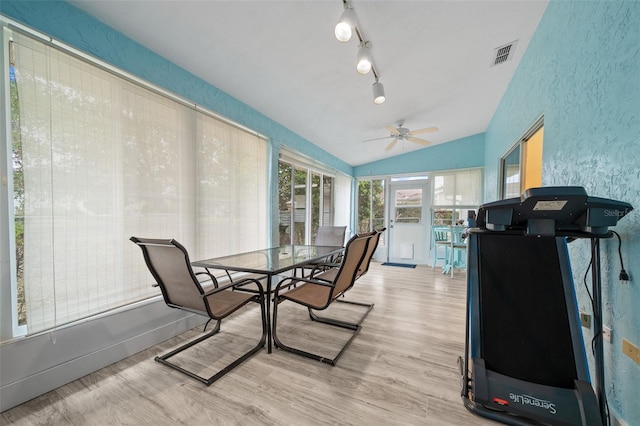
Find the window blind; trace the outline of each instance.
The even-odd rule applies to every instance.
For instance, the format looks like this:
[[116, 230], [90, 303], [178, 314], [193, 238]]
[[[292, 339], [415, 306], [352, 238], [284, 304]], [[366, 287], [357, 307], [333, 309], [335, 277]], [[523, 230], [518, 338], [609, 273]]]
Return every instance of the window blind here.
[[195, 110], [74, 56], [21, 34], [14, 34], [11, 55], [18, 111], [14, 113], [17, 130], [13, 146], [15, 220], [24, 222], [24, 240], [14, 244], [18, 264], [14, 285], [23, 287], [26, 310], [26, 323], [29, 335], [157, 295], [139, 249], [127, 240], [131, 235], [159, 238], [175, 238], [186, 246], [192, 258], [204, 258], [265, 247], [267, 240], [267, 142], [255, 134]]
[[481, 204], [482, 190], [482, 169], [469, 169], [467, 170], [459, 170], [451, 172], [434, 175], [434, 189], [433, 202], [434, 206], [475, 206]]

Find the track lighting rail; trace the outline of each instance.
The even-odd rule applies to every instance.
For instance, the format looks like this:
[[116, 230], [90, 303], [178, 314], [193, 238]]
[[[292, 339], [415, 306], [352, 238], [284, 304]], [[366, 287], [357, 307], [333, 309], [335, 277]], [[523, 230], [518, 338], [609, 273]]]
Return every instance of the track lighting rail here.
[[351, 38], [352, 34], [355, 33], [358, 39], [358, 44], [357, 65], [356, 69], [358, 73], [363, 75], [371, 71], [375, 80], [372, 86], [374, 101], [376, 105], [382, 104], [386, 99], [384, 91], [384, 87], [379, 80], [380, 76], [373, 60], [372, 47], [371, 42], [365, 38], [359, 25], [355, 11], [349, 0], [342, 0], [344, 9], [336, 25], [335, 32], [336, 38], [341, 42], [348, 42]]

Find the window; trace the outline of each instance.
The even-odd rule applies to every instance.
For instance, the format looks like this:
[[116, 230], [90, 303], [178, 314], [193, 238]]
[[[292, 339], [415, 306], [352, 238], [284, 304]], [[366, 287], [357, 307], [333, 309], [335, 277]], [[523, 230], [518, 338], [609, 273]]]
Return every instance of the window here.
[[[381, 179], [376, 179], [372, 180], [360, 180], [358, 183], [358, 233], [368, 232], [373, 230], [382, 228], [384, 226], [385, 204], [385, 180]], [[382, 240], [378, 244], [384, 245]]]
[[502, 198], [508, 198], [519, 197], [522, 192], [521, 189], [521, 180], [520, 165], [521, 161], [520, 157], [521, 147], [518, 143], [502, 160], [502, 171], [503, 177]]
[[482, 169], [470, 169], [438, 174], [434, 176], [433, 216], [432, 221], [432, 225], [445, 225], [449, 226], [458, 224], [461, 225], [468, 217], [469, 211], [473, 210], [477, 212], [477, 207], [480, 205], [482, 196]]
[[265, 247], [267, 239], [267, 142], [257, 135], [189, 106], [185, 103], [107, 71], [102, 67], [16, 32], [8, 44], [10, 63], [4, 71], [10, 77], [12, 144], [9, 205], [15, 232], [12, 241], [12, 285], [16, 293], [13, 336], [0, 336], [3, 341], [16, 335], [36, 333], [138, 301], [159, 295], [138, 248], [127, 240], [131, 235], [161, 238], [175, 238], [185, 245], [193, 258], [210, 257]]
[[292, 178], [293, 168], [290, 164], [280, 161], [278, 170], [279, 182], [279, 244], [282, 245], [290, 244], [292, 239], [291, 237], [292, 221], [293, 220], [292, 213], [293, 206], [292, 197], [293, 193], [292, 191], [293, 183]]
[[[343, 179], [330, 171], [317, 164], [311, 164], [309, 160], [283, 149], [278, 168], [279, 184], [279, 244], [313, 244], [319, 226], [343, 225], [348, 223], [348, 209], [341, 206], [347, 205], [350, 195], [350, 186], [341, 184]], [[336, 206], [340, 206], [340, 213], [336, 214]]]
[[501, 160], [500, 170], [501, 174], [501, 185], [500, 192], [503, 199], [519, 197], [526, 189], [542, 186], [542, 155], [544, 128], [543, 125], [543, 119], [540, 119], [519, 141], [514, 147], [509, 150]]
[[423, 198], [422, 190], [418, 188], [414, 189], [399, 189], [395, 191], [395, 220], [394, 218], [395, 223], [421, 223]]
[[[293, 187], [293, 222], [292, 227], [293, 231], [291, 244], [304, 244], [306, 239], [307, 219], [307, 195], [308, 191], [307, 184], [308, 171], [305, 169], [299, 169], [294, 166], [293, 169], [294, 182]], [[308, 213], [312, 213], [310, 209]]]

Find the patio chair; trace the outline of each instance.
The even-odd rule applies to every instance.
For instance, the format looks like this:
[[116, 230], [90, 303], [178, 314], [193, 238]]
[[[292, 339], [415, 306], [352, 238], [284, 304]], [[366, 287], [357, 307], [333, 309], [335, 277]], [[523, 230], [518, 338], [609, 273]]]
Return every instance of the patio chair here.
[[[368, 272], [370, 264], [380, 239], [381, 234], [387, 229], [383, 228], [369, 233], [360, 234], [360, 236], [371, 236], [365, 256], [360, 265], [356, 274], [355, 280], [357, 280]], [[320, 265], [312, 271], [310, 278], [330, 282], [334, 281], [339, 270], [339, 264], [334, 264], [331, 268]], [[334, 301], [337, 302], [366, 307], [367, 309], [360, 318], [358, 324], [362, 323], [368, 314], [373, 308], [375, 304], [353, 301], [345, 298], [345, 292]], [[313, 311], [309, 311], [310, 318], [317, 321], [322, 321], [326, 319], [316, 315]]]
[[[275, 346], [284, 350], [329, 364], [334, 366], [338, 360], [360, 331], [363, 318], [356, 323], [330, 318], [321, 318], [314, 315], [313, 310], [323, 310], [327, 308], [336, 300], [353, 286], [358, 270], [366, 255], [372, 235], [356, 235], [350, 239], [345, 248], [343, 260], [340, 264], [334, 280], [330, 282], [308, 278], [290, 277], [284, 279], [276, 286], [274, 294], [273, 321], [273, 338]], [[307, 307], [311, 320], [354, 331], [349, 340], [344, 344], [339, 352], [334, 358], [330, 358], [286, 345], [280, 339], [277, 333], [278, 321], [278, 313], [280, 309], [280, 305], [289, 301]], [[291, 289], [294, 284], [298, 285]]]
[[[320, 246], [344, 246], [345, 240], [346, 226], [319, 226], [317, 230], [313, 245]], [[309, 263], [300, 268], [303, 277], [305, 273], [305, 269], [313, 269], [321, 263]], [[333, 262], [337, 259], [333, 258], [326, 259], [325, 262]], [[296, 270], [293, 275], [297, 275]]]
[[344, 246], [345, 240], [346, 226], [319, 226], [317, 230], [316, 236], [313, 244], [320, 246]]
[[[215, 320], [216, 324], [212, 331], [191, 341], [164, 355], [156, 357], [156, 361], [175, 369], [209, 386], [265, 346], [267, 327], [264, 293], [259, 281], [251, 278], [241, 280], [220, 286], [215, 277], [208, 272], [193, 273], [186, 249], [174, 239], [153, 239], [132, 237], [129, 239], [141, 248], [147, 266], [160, 288], [165, 302], [167, 306], [204, 316], [209, 319], [205, 325], [203, 333], [210, 321]], [[217, 334], [220, 330], [222, 320], [250, 302], [254, 302], [260, 305], [261, 312], [262, 334], [257, 344], [248, 351], [210, 377], [203, 377], [176, 364], [169, 361], [171, 357]], [[255, 283], [257, 291], [247, 292], [243, 287], [248, 285], [251, 289]], [[200, 282], [198, 277], [205, 277], [206, 281]]]
[[380, 238], [382, 234], [387, 229], [384, 227], [377, 230], [374, 230], [364, 259], [358, 270], [358, 272], [356, 276], [356, 280], [363, 276], [368, 272], [370, 264], [372, 260], [376, 250], [379, 244]]
[[[383, 227], [383, 228], [368, 233], [358, 234], [361, 236], [370, 236], [372, 237], [369, 243], [364, 259], [358, 269], [356, 276], [356, 280], [368, 272], [371, 261], [379, 243], [381, 234], [387, 229]], [[330, 282], [334, 280], [338, 270], [339, 263], [329, 262], [331, 263], [320, 264], [312, 271], [310, 278], [323, 280]]]

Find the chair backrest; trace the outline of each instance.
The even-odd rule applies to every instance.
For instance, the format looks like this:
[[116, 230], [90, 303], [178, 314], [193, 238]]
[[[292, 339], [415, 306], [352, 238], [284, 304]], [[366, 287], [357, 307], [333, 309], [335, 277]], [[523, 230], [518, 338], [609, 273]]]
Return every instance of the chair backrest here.
[[379, 242], [381, 234], [387, 229], [383, 227], [383, 228], [374, 231], [370, 233], [371, 237], [367, 249], [365, 256], [359, 267], [358, 272], [355, 278], [359, 278], [363, 275], [366, 274], [369, 268], [372, 259]]
[[451, 232], [450, 227], [434, 227], [432, 228], [433, 232], [433, 239], [434, 243], [450, 242], [450, 238]]
[[314, 240], [314, 245], [325, 246], [344, 246], [346, 229], [346, 226], [319, 226], [317, 230], [315, 241]]
[[204, 292], [191, 267], [187, 250], [179, 243], [172, 239], [154, 239], [131, 237], [130, 239], [142, 249], [146, 265], [160, 287], [165, 301], [168, 305], [207, 314], [207, 310], [204, 300], [201, 296]]
[[462, 235], [466, 228], [459, 226], [455, 226], [457, 227], [452, 227], [451, 234], [451, 240], [453, 244], [458, 244], [462, 242], [463, 242], [463, 240]]
[[369, 233], [364, 235], [356, 235], [349, 240], [345, 246], [343, 258], [336, 276], [333, 283], [334, 287], [330, 298], [334, 299], [349, 289], [353, 285], [360, 266], [366, 255], [367, 248], [373, 235]]

